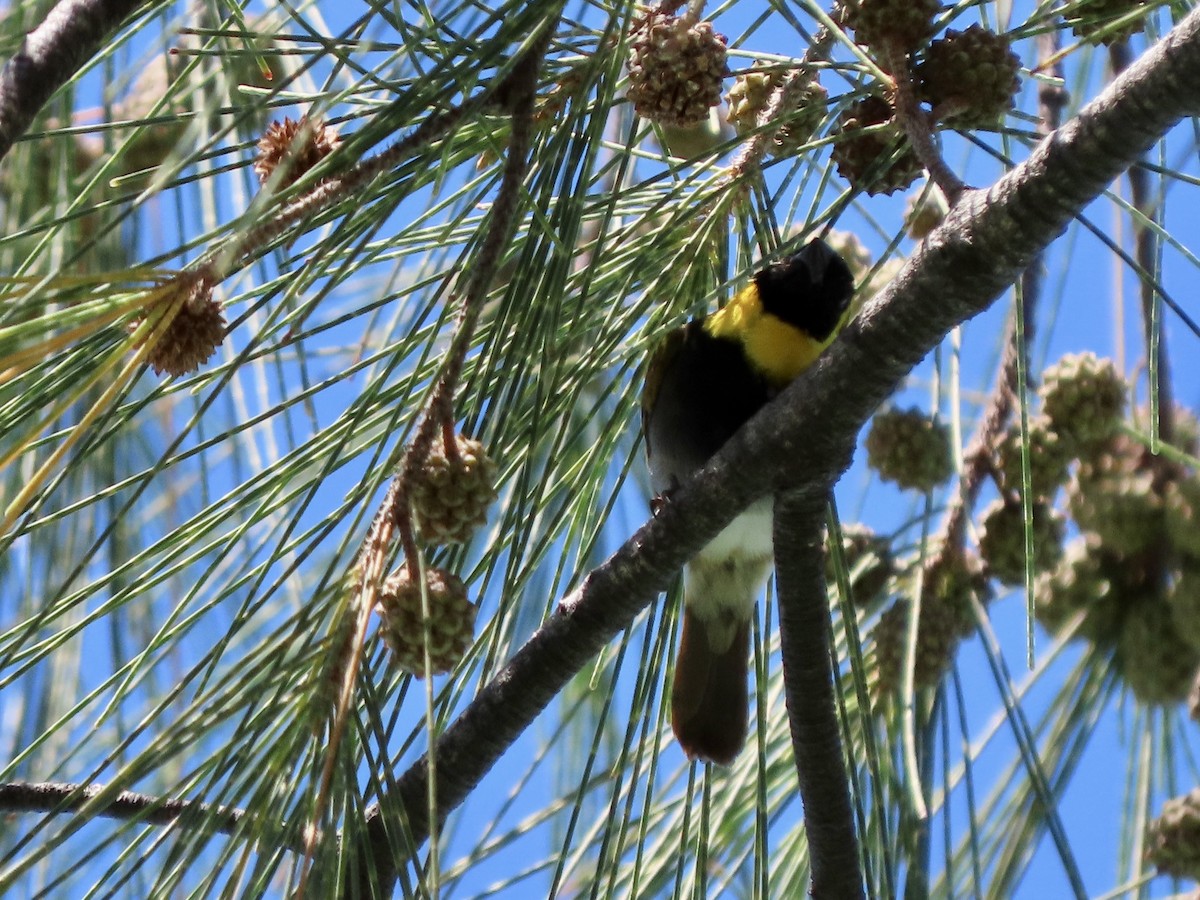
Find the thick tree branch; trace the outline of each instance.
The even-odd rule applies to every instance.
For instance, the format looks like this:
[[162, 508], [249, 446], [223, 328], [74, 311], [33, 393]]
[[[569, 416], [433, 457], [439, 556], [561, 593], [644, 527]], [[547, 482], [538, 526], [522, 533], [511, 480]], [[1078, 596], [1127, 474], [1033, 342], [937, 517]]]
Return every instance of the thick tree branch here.
[[[736, 435], [697, 475], [672, 495], [672, 501], [563, 601], [557, 611], [483, 690], [438, 741], [440, 815], [457, 807], [521, 732], [580, 669], [666, 587], [676, 570], [755, 499], [779, 490], [794, 489], [813, 497], [829, 489], [850, 461], [856, 435], [867, 418], [951, 328], [984, 310], [1093, 198], [1182, 117], [1200, 114], [1200, 94], [1191, 88], [1200, 78], [1200, 10], [1195, 10], [1073, 119], [1037, 146], [1028, 160], [987, 190], [966, 191], [941, 227], [920, 246], [896, 279], [869, 303], [822, 360]], [[377, 864], [389, 856], [385, 820], [402, 809], [418, 841], [429, 835], [424, 806], [427, 769], [421, 760], [401, 777], [396, 791], [370, 812], [370, 824]]]
[[824, 529], [827, 500], [824, 494], [793, 492], [776, 497], [774, 531], [777, 590], [786, 704], [799, 780], [811, 866], [811, 897], [858, 899], [864, 896], [861, 869], [834, 694], [834, 670], [824, 563]]
[[71, 79], [83, 64], [97, 53], [104, 41], [129, 16], [146, 4], [147, 0], [62, 0], [49, 13], [44, 21], [26, 37], [17, 53], [0, 70], [0, 160], [6, 155], [15, 141], [25, 132], [37, 114], [54, 93]]

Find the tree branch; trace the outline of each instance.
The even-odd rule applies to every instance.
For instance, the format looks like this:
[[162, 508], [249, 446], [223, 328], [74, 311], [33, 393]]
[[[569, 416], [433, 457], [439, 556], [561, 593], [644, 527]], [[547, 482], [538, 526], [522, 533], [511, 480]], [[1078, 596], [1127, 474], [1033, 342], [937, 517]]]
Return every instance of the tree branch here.
[[18, 138], [23, 135], [37, 114], [54, 93], [71, 79], [84, 63], [97, 53], [104, 41], [127, 18], [145, 4], [148, 0], [61, 0], [38, 27], [28, 34], [17, 52], [0, 70], [0, 160], [4, 157]]
[[777, 496], [774, 509], [774, 538], [779, 619], [786, 704], [799, 780], [811, 866], [811, 897], [852, 899], [864, 897], [861, 868], [834, 694], [834, 671], [824, 561], [825, 494], [793, 492]]
[[930, 177], [941, 190], [949, 206], [953, 206], [966, 186], [950, 168], [943, 158], [939, 147], [935, 124], [932, 118], [922, 110], [917, 99], [909, 56], [904, 50], [889, 42], [881, 49], [881, 60], [894, 82], [895, 88], [894, 105], [895, 115], [919, 160], [929, 173]]
[[[438, 435], [446, 428], [453, 429], [453, 399], [474, 330], [501, 257], [514, 231], [529, 162], [537, 79], [554, 26], [548, 22], [541, 38], [527, 49], [503, 88], [511, 114], [511, 133], [503, 176], [487, 225], [487, 232], [467, 277], [459, 320], [435, 389], [371, 527], [360, 556], [368, 560], [384, 551], [378, 538], [395, 524], [403, 535], [409, 527], [407, 489], [419, 466], [425, 461]], [[371, 896], [372, 882], [389, 884], [394, 878], [391, 853], [386, 850], [387, 831], [380, 818], [369, 818], [368, 838], [376, 849], [374, 866], [366, 867], [357, 888], [360, 896]], [[428, 773], [432, 762], [443, 765], [436, 744], [434, 754], [423, 757], [426, 775], [422, 785], [428, 805], [439, 804], [442, 780], [436, 773], [431, 787]], [[338, 728], [344, 727], [346, 710], [351, 694], [347, 683], [340, 698]], [[332, 777], [335, 754], [329, 753], [323, 780], [326, 787]], [[406, 564], [412, 566], [413, 553], [405, 549]], [[432, 824], [425, 815], [425, 834]], [[447, 449], [453, 446], [449, 439], [443, 439]]]
[[[1093, 198], [1183, 116], [1200, 114], [1200, 95], [1190, 88], [1200, 79], [1200, 10], [1193, 11], [1072, 120], [1037, 146], [1028, 159], [987, 190], [966, 191], [942, 225], [916, 251], [899, 275], [865, 307], [820, 361], [742, 429], [704, 468], [672, 495], [672, 502], [562, 601], [558, 610], [477, 696], [437, 742], [440, 816], [457, 807], [522, 731], [581, 668], [663, 590], [682, 565], [755, 499], [784, 488], [822, 497], [850, 462], [856, 435], [868, 416], [951, 328], [984, 310]], [[367, 813], [376, 864], [390, 859], [385, 820], [402, 811], [418, 842], [429, 836], [424, 806], [428, 771], [423, 759], [400, 777], [397, 788]]]
[[146, 824], [169, 825], [187, 816], [214, 833], [232, 834], [248, 817], [244, 810], [196, 801], [171, 799], [129, 791], [120, 791], [107, 802], [97, 802], [108, 791], [104, 785], [90, 784], [13, 782], [0, 785], [0, 810], [6, 813], [25, 812], [44, 812], [55, 814], [79, 811], [90, 805], [95, 816], [120, 819], [138, 819]]

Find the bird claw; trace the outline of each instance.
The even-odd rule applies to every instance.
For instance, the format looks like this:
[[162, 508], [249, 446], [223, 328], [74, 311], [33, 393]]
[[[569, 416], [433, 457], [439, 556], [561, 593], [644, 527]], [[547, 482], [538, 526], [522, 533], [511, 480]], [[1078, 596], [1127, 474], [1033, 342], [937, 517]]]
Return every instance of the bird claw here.
[[671, 496], [678, 486], [677, 483], [668, 488], [660, 492], [650, 499], [649, 505], [652, 516], [657, 516], [666, 508], [670, 501]]

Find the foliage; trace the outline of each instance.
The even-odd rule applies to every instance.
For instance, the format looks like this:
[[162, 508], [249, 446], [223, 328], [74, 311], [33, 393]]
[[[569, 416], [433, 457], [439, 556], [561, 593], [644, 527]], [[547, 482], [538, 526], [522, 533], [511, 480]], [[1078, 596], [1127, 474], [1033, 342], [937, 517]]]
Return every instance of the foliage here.
[[[712, 6], [702, 17], [727, 36], [729, 76], [766, 71], [780, 104], [750, 127], [713, 128], [680, 144], [626, 103], [631, 5], [539, 2], [260, 6], [212, 0], [142, 12], [56, 96], [0, 166], [0, 492], [0, 806], [0, 890], [18, 896], [321, 896], [371, 883], [381, 845], [398, 858], [399, 889], [486, 896], [803, 896], [810, 871], [771, 597], [758, 606], [751, 743], [728, 771], [689, 765], [672, 742], [666, 710], [678, 591], [643, 611], [512, 746], [465, 802], [412, 848], [396, 785], [570, 592], [649, 517], [637, 398], [645, 359], [664, 331], [726, 299], [765, 259], [836, 226], [869, 302], [918, 243], [906, 235], [904, 197], [870, 196], [895, 162], [915, 153], [934, 176], [909, 195], [990, 184], [1028, 155], [1050, 117], [1069, 117], [1185, 11], [1174, 6], [960, 4], [938, 12], [935, 33], [981, 24], [1005, 35], [1024, 66], [1014, 108], [983, 130], [954, 132], [954, 109], [925, 109], [886, 82], [925, 51], [890, 45], [884, 16], [871, 13], [873, 46], [858, 46], [834, 10], [810, 2]], [[839, 485], [828, 520], [871, 524], [889, 572], [862, 598], [865, 565], [834, 539], [828, 574], [839, 715], [867, 889], [873, 895], [997, 896], [1150, 891], [1144, 827], [1167, 800], [1200, 782], [1175, 668], [1193, 656], [1194, 510], [1198, 461], [1186, 387], [1195, 383], [1194, 221], [1169, 214], [1197, 188], [1190, 122], [1167, 135], [1130, 178], [1113, 185], [987, 314], [953, 332], [897, 393], [950, 428], [956, 477], [917, 496], [883, 484], [860, 460]], [[478, 606], [475, 640], [449, 676], [418, 680], [393, 664], [370, 600], [383, 576], [406, 563], [457, 574]], [[405, 504], [384, 515], [426, 422], [479, 439], [494, 464], [498, 499], [469, 542], [421, 545]], [[1083, 348], [1112, 359], [1133, 411], [1044, 479], [1037, 384], [1047, 361]], [[1021, 506], [1027, 560], [1034, 560], [1034, 500], [1072, 513], [1069, 535], [1093, 546], [1093, 570], [1069, 551], [1054, 572], [1025, 563], [1025, 584], [994, 599], [977, 528], [990, 501]], [[269, 123], [304, 117], [338, 131], [297, 173], [254, 164]], [[851, 146], [837, 123], [869, 97], [886, 112], [848, 184], [831, 160]], [[952, 592], [957, 617], [932, 677], [913, 680], [920, 624]], [[178, 366], [159, 355], [210, 302], [224, 315], [225, 339]], [[1098, 522], [1147, 512], [1162, 539], [1131, 551], [1081, 519], [1082, 496]], [[0, 19], [0, 53], [43, 18], [46, 4], [16, 4]], [[872, 633], [880, 621], [893, 633], [900, 682], [881, 692]], [[84, 785], [41, 805], [19, 806], [7, 788], [22, 783]], [[511, 222], [500, 199], [521, 139], [530, 146]], [[524, 59], [539, 61], [528, 134], [522, 135], [519, 75]], [[1097, 624], [1086, 603], [1123, 591], [1141, 604]], [[1099, 815], [1077, 799], [1112, 791], [1119, 766], [1124, 792]], [[941, 590], [948, 559], [969, 566], [969, 577]], [[1106, 587], [1061, 596], [1108, 565]], [[383, 845], [368, 825], [377, 803], [389, 824]], [[938, 139], [945, 177], [915, 138]], [[1140, 650], [1113, 630], [1138, 621]], [[1149, 657], [1161, 646], [1183, 647], [1166, 666]], [[463, 762], [432, 757], [445, 779]]]

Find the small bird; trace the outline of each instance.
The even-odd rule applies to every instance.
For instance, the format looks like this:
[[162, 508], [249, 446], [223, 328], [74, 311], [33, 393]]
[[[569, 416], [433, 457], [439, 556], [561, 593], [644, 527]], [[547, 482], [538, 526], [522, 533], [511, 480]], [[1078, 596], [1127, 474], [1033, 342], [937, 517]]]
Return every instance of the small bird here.
[[[852, 274], [844, 261], [825, 242], [815, 239], [789, 258], [766, 267], [720, 311], [692, 321], [671, 333], [657, 347], [649, 363], [642, 395], [642, 422], [652, 486], [659, 501], [705, 462], [759, 409], [813, 363], [836, 336], [847, 317], [854, 287]], [[772, 524], [773, 500], [766, 498], [753, 504], [698, 553], [685, 567], [683, 624], [672, 689], [672, 728], [688, 757], [729, 766], [744, 745], [747, 733], [750, 626], [755, 601], [773, 566]]]

